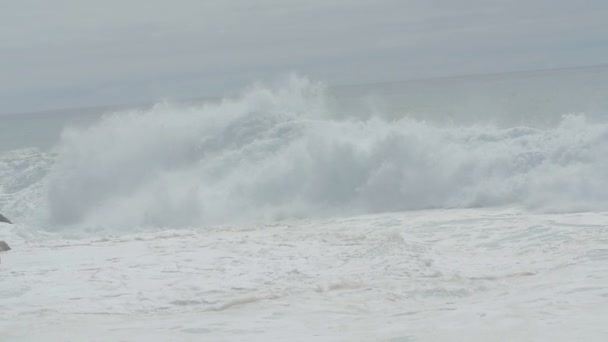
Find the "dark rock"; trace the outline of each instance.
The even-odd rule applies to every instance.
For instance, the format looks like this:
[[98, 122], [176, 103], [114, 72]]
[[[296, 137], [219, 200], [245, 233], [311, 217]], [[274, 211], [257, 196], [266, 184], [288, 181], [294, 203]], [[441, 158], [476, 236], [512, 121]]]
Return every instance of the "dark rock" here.
[[6, 242], [2, 241], [0, 241], [0, 252], [7, 251], [11, 250], [11, 249]]
[[12, 222], [1, 214], [0, 215], [0, 222], [2, 222], [12, 224]]

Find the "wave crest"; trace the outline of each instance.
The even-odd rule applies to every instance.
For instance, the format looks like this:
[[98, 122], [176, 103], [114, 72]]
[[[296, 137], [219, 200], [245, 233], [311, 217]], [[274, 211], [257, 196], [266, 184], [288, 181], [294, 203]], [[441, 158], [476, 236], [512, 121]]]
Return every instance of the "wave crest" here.
[[309, 217], [417, 209], [507, 205], [519, 205], [546, 210], [586, 210], [608, 205], [607, 172], [608, 124], [587, 122], [584, 115], [568, 115], [556, 126], [542, 129], [525, 127], [502, 128], [489, 125], [440, 124], [405, 118], [389, 120], [377, 116], [361, 119], [334, 116], [328, 107], [325, 87], [303, 78], [291, 77], [288, 81], [273, 88], [254, 86], [237, 98], [196, 106], [160, 104], [150, 109], [110, 114], [91, 127], [66, 130], [57, 151], [57, 160], [46, 182], [46, 201], [50, 221], [57, 226], [76, 224], [122, 228], [137, 226], [184, 226], [233, 222], [243, 220], [268, 220], [286, 217]]

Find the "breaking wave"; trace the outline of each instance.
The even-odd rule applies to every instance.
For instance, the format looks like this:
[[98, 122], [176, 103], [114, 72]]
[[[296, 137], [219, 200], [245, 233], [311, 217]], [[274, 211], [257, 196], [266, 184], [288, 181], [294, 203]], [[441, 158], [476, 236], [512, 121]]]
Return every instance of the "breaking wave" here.
[[253, 86], [238, 97], [200, 105], [159, 104], [150, 109], [108, 114], [91, 127], [66, 129], [58, 146], [53, 152], [45, 153], [28, 150], [5, 153], [0, 161], [4, 211], [25, 218], [38, 218], [48, 227], [83, 226], [128, 229], [135, 226], [174, 227], [238, 222], [248, 220], [272, 220], [290, 217], [312, 217], [420, 209], [516, 205], [538, 210], [567, 211], [605, 209], [608, 202], [608, 123], [588, 122], [584, 115], [567, 115], [556, 125], [544, 128], [506, 127], [478, 124], [439, 123], [404, 117], [392, 119], [377, 115], [360, 118], [332, 114], [324, 85], [293, 76], [284, 84], [274, 87]]

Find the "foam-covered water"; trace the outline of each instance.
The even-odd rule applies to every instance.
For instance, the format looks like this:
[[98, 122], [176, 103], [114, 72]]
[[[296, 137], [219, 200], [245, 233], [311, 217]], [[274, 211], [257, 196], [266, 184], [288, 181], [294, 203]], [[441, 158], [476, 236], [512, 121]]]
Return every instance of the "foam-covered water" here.
[[199, 341], [242, 341], [246, 340], [291, 341], [568, 341], [604, 341], [608, 330], [604, 322], [608, 311], [608, 263], [607, 234], [608, 212], [565, 214], [535, 214], [513, 209], [441, 209], [319, 220], [287, 220], [279, 224], [183, 229], [74, 240], [45, 239], [21, 244], [11, 239], [12, 251], [3, 255], [0, 270], [0, 328], [6, 341]]
[[603, 209], [607, 207], [608, 163], [604, 157], [608, 151], [608, 124], [595, 116], [591, 122], [583, 113], [564, 113], [557, 123], [543, 126], [445, 122], [403, 116], [389, 119], [387, 115], [349, 116], [337, 111], [324, 85], [292, 76], [288, 81], [271, 87], [253, 86], [238, 97], [200, 105], [159, 104], [149, 109], [106, 114], [92, 125], [66, 128], [56, 148], [45, 152], [35, 149], [14, 150], [3, 154], [0, 160], [1, 210], [18, 220], [56, 230], [71, 226], [123, 230], [139, 227], [178, 227], [248, 221], [269, 221], [290, 217], [318, 217], [433, 208], [482, 207], [512, 205], [553, 212]]

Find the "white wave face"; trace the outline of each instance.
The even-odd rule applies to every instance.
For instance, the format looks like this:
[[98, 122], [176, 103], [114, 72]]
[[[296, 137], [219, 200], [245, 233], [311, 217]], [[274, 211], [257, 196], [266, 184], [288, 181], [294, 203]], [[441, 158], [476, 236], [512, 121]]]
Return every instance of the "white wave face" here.
[[[273, 88], [254, 86], [237, 98], [196, 106], [160, 104], [150, 109], [107, 115], [91, 127], [66, 129], [56, 151], [57, 159], [49, 175], [23, 191], [37, 191], [37, 216], [48, 216], [48, 225], [59, 227], [73, 225], [122, 229], [134, 227], [177, 227], [256, 220], [266, 221], [289, 217], [316, 217], [431, 208], [474, 207], [513, 205], [559, 212], [607, 208], [608, 163], [604, 157], [608, 151], [608, 123], [587, 121], [584, 115], [566, 115], [557, 126], [541, 128], [439, 123], [404, 117], [390, 120], [383, 115], [369, 115], [364, 119], [335, 114], [327, 104], [328, 96], [324, 86], [302, 78], [291, 77], [288, 81]], [[33, 212], [14, 207], [13, 213]]]

